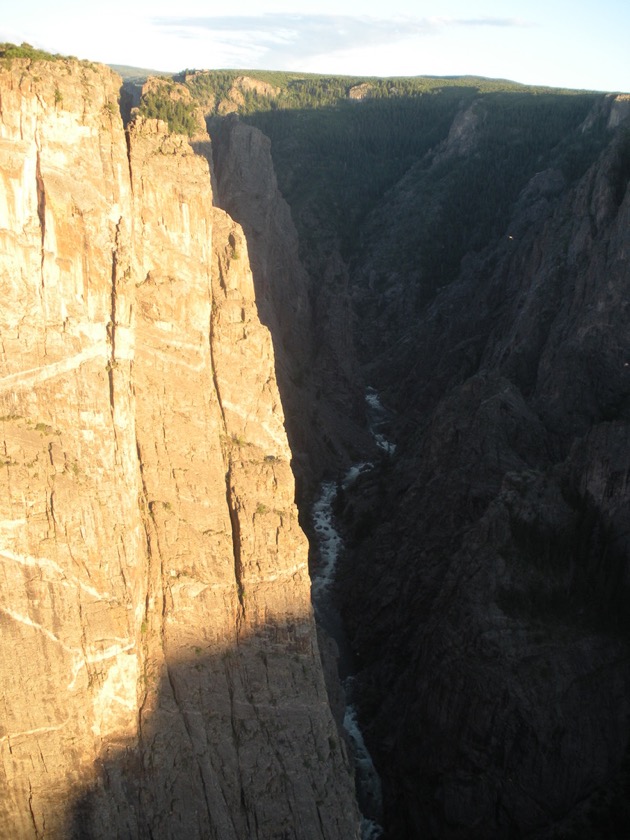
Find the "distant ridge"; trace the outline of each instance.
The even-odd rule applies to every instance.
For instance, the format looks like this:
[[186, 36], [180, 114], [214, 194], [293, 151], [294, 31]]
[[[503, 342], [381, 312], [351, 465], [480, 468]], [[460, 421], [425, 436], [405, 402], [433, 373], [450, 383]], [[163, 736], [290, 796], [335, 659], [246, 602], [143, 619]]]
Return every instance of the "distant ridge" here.
[[150, 76], [172, 76], [175, 74], [171, 71], [157, 70], [153, 69], [141, 68], [131, 66], [114, 64], [106, 64], [112, 69], [120, 75], [126, 81], [144, 81]]

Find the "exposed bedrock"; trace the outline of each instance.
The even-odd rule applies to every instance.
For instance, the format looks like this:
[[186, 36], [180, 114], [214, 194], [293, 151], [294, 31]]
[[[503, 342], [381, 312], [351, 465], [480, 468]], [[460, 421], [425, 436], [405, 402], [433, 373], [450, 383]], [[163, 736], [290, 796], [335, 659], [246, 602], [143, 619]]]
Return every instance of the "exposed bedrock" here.
[[294, 484], [269, 332], [259, 321], [245, 237], [238, 224], [213, 205], [208, 163], [157, 120], [137, 120], [125, 137], [116, 102], [121, 80], [104, 67], [70, 61], [39, 63], [16, 59], [0, 70], [0, 220], [2, 308], [0, 318], [0, 419], [2, 447], [0, 535], [1, 714], [0, 835], [15, 838], [310, 838], [358, 838], [359, 819], [346, 752], [329, 708], [313, 621], [305, 537], [298, 523]]
[[350, 634], [361, 665], [362, 719], [370, 748], [383, 779], [388, 836], [399, 838], [623, 837], [630, 824], [626, 799], [630, 727], [629, 566], [628, 512], [630, 508], [630, 270], [630, 201], [627, 132], [611, 133], [607, 147], [578, 183], [567, 184], [558, 171], [539, 172], [522, 191], [502, 236], [480, 253], [465, 257], [457, 278], [420, 309], [413, 323], [405, 322], [391, 288], [375, 328], [388, 332], [381, 359], [372, 367], [389, 386], [388, 399], [398, 409], [397, 454], [374, 473], [359, 480], [356, 495], [346, 498], [346, 524], [354, 547], [343, 570], [342, 599]]
[[[356, 241], [335, 230], [299, 243], [288, 205], [279, 193], [268, 138], [233, 115], [213, 124], [214, 204], [206, 135], [194, 146], [157, 120], [136, 119], [125, 134], [118, 110], [119, 77], [89, 62], [14, 60], [0, 69], [0, 443], [0, 678], [0, 835], [19, 838], [182, 838], [320, 840], [359, 838], [360, 821], [346, 747], [329, 705], [344, 708], [335, 673], [335, 645], [322, 633], [326, 679], [311, 604], [305, 525], [320, 479], [340, 479], [354, 463], [356, 479], [336, 489], [334, 510], [346, 550], [339, 555], [337, 599], [346, 624], [358, 718], [383, 783], [385, 833], [390, 840], [624, 839], [629, 833], [630, 652], [628, 615], [630, 475], [630, 156], [627, 98], [601, 97], [565, 139], [489, 135], [494, 99], [467, 101], [428, 152], [423, 144], [401, 179], [375, 192], [353, 223]], [[481, 184], [492, 161], [516, 137], [513, 158], [525, 174], [502, 211], [471, 219], [512, 173], [499, 165], [480, 199], [458, 194], [457, 172]], [[379, 448], [366, 423], [365, 385], [381, 393], [396, 447]], [[305, 197], [299, 223], [325, 218], [327, 191], [315, 213]]]

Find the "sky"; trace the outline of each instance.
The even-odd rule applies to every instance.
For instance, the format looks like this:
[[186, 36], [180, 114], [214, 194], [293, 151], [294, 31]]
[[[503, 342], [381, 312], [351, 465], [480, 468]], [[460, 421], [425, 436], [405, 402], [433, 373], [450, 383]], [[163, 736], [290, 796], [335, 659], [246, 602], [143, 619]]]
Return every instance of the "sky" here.
[[471, 75], [508, 79], [522, 83], [593, 90], [630, 92], [630, 2], [624, 0], [455, 0], [319, 0], [315, 2], [260, 0], [217, 0], [35, 0], [0, 0], [0, 41], [25, 42], [47, 50], [111, 64], [119, 64], [170, 72], [186, 69], [262, 69], [364, 76]]

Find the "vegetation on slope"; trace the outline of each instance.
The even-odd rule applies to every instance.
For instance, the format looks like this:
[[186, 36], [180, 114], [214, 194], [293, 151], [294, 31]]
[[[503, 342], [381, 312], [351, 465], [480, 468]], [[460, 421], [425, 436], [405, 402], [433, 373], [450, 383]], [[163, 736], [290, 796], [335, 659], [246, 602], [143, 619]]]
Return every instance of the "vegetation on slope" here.
[[[268, 107], [273, 101], [248, 91], [241, 117], [269, 135], [280, 188], [290, 204], [305, 247], [327, 233], [340, 243], [347, 258], [355, 254], [364, 220], [403, 176], [410, 174], [405, 219], [407, 243], [393, 244], [391, 260], [404, 251], [409, 260], [423, 252], [425, 282], [433, 289], [451, 280], [465, 252], [481, 248], [505, 221], [507, 210], [529, 179], [554, 160], [570, 179], [578, 176], [590, 162], [602, 139], [601, 126], [596, 126], [586, 135], [575, 136], [598, 95], [521, 88], [513, 84], [470, 79], [374, 80], [368, 97], [360, 101], [347, 98], [358, 80], [316, 79], [306, 84], [289, 83], [284, 98], [303, 103], [300, 107]], [[446, 139], [455, 117], [475, 104], [479, 119], [470, 153], [438, 161], [429, 153]], [[439, 200], [426, 201], [428, 192]]]
[[4, 42], [0, 44], [0, 60], [9, 60], [19, 58], [25, 58], [35, 60], [53, 61], [71, 59], [75, 58], [72, 56], [66, 56], [59, 54], [53, 54], [43, 50], [36, 48], [25, 42], [18, 46], [12, 43]]
[[[217, 97], [217, 114], [221, 102], [243, 78], [254, 80], [275, 89], [273, 94], [252, 88], [242, 91], [244, 100], [239, 106], [239, 113], [246, 115], [269, 110], [319, 109], [337, 105], [344, 100], [369, 99], [383, 99], [415, 97], [433, 93], [441, 93], [452, 88], [459, 89], [466, 88], [472, 93], [516, 92], [527, 93], [539, 93], [549, 89], [522, 85], [514, 82], [476, 77], [400, 77], [390, 78], [347, 76], [331, 76], [278, 71], [218, 70], [201, 71], [187, 70], [174, 77], [177, 81], [185, 82], [194, 94], [204, 96], [211, 92]], [[569, 94], [573, 91], [554, 91]]]
[[171, 98], [166, 89], [162, 88], [144, 93], [139, 108], [139, 114], [148, 118], [156, 118], [168, 123], [169, 130], [174, 133], [192, 136], [198, 131], [198, 123], [196, 115], [197, 106], [193, 103]]
[[[373, 224], [387, 225], [391, 233], [382, 244], [374, 266], [382, 286], [394, 266], [400, 274], [413, 274], [417, 279], [414, 295], [418, 302], [426, 301], [436, 290], [452, 281], [458, 273], [462, 258], [468, 253], [482, 250], [492, 238], [507, 234], [506, 226], [514, 203], [527, 183], [539, 172], [554, 169], [569, 183], [582, 174], [603, 144], [605, 133], [604, 122], [595, 123], [588, 133], [579, 131], [595, 101], [591, 95], [525, 94], [495, 93], [476, 100], [471, 111], [477, 124], [469, 130], [467, 151], [431, 155], [418, 161], [408, 171], [396, 194], [390, 196]], [[364, 238], [371, 236], [369, 227]]]

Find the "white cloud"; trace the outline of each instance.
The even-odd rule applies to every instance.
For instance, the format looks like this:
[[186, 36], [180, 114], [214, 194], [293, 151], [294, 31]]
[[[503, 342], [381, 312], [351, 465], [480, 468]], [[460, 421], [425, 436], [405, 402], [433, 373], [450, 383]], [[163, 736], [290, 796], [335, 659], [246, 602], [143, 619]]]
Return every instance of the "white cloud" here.
[[314, 57], [331, 55], [357, 49], [386, 47], [419, 36], [434, 34], [441, 30], [456, 27], [520, 27], [524, 22], [511, 18], [484, 18], [462, 19], [404, 17], [385, 19], [362, 16], [289, 13], [270, 13], [261, 15], [205, 16], [169, 16], [154, 18], [152, 24], [170, 37], [208, 40], [226, 55], [243, 57], [249, 55], [250, 65], [258, 61], [277, 68], [296, 69]]

